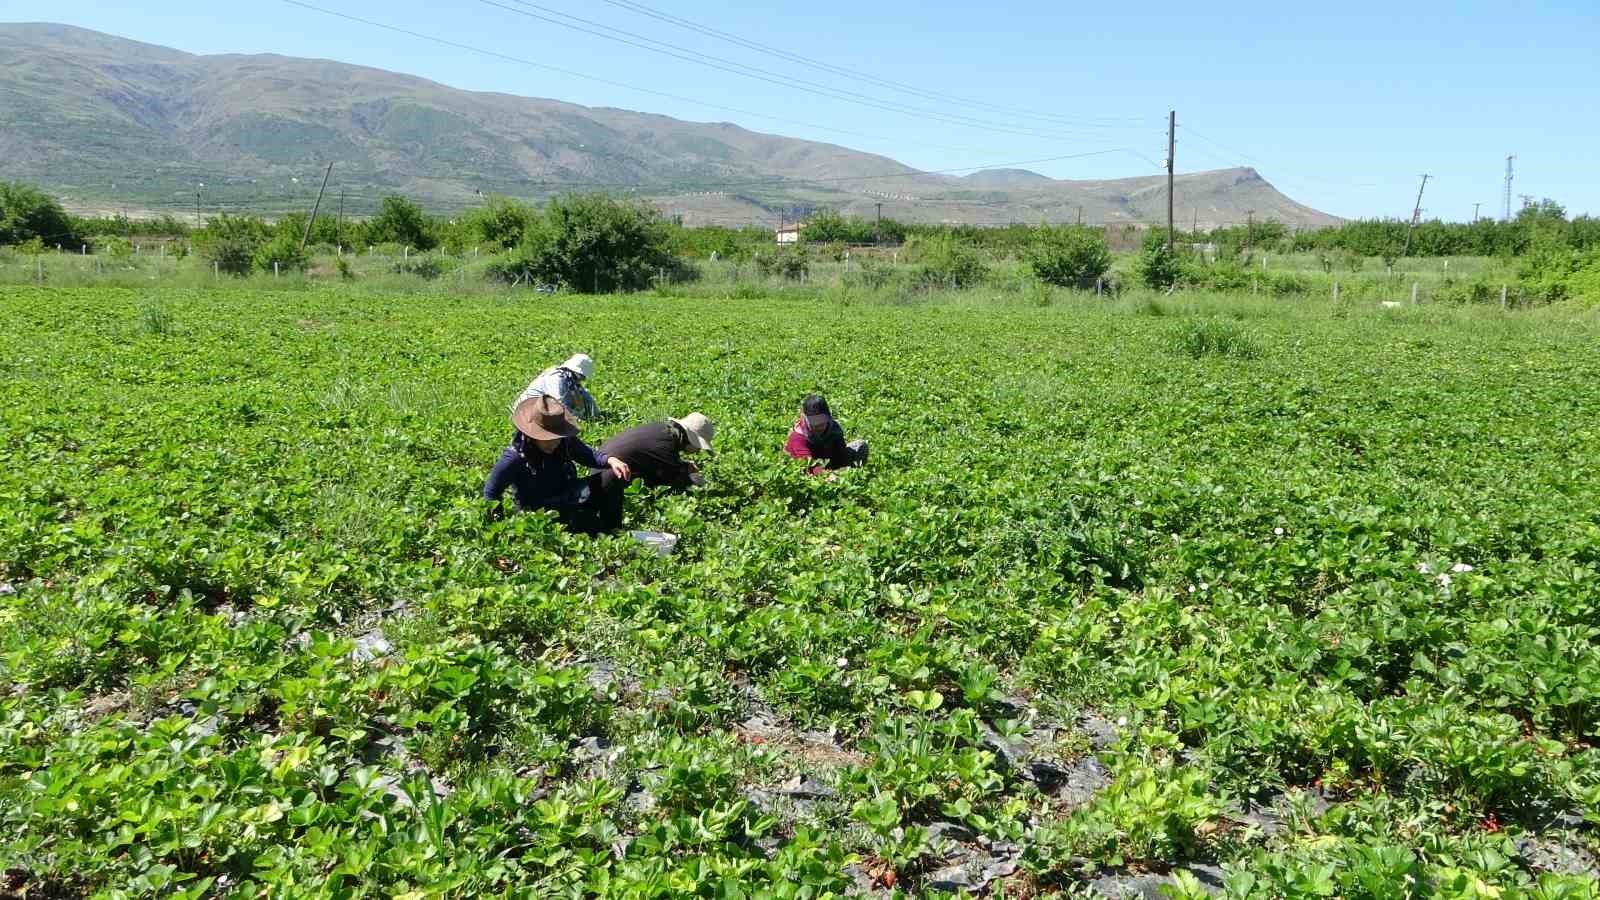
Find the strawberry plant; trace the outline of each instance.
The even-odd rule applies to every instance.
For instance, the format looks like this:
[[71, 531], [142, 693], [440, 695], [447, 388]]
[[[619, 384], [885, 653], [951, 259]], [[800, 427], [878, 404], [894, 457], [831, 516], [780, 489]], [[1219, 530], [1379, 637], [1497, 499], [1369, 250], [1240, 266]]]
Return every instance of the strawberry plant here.
[[[1600, 488], [1588, 462], [1599, 439], [1594, 322], [1424, 307], [1402, 316], [1285, 297], [1268, 306], [1207, 296], [1097, 305], [879, 305], [812, 287], [774, 304], [769, 297], [544, 297], [533, 307], [498, 295], [388, 294], [374, 282], [304, 286], [0, 291], [0, 852], [5, 890], [27, 896], [837, 896], [859, 885], [926, 895], [940, 885], [1081, 892], [1098, 879], [1162, 878], [1182, 897], [1207, 888], [1201, 867], [1219, 866], [1227, 896], [1593, 896], [1600, 743]], [[626, 425], [700, 408], [719, 423], [703, 489], [684, 495], [629, 489], [626, 528], [678, 534], [674, 555], [648, 553], [626, 536], [576, 537], [541, 513], [486, 520], [475, 493], [509, 435], [504, 406], [533, 372], [577, 347], [600, 362], [593, 388], [610, 418], [582, 426], [596, 442]], [[828, 479], [805, 476], [779, 450], [801, 396], [824, 390], [852, 434], [871, 439], [872, 464]], [[144, 324], [157, 305], [176, 327]]]

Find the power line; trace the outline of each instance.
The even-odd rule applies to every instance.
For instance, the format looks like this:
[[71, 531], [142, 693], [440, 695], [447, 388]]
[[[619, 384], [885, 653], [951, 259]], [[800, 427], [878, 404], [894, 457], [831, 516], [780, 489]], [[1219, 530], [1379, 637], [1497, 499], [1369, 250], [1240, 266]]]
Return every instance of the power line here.
[[1023, 129], [1006, 124], [959, 114], [926, 110], [815, 82], [784, 75], [610, 26], [524, 0], [510, 0], [517, 6], [509, 6], [496, 0], [477, 0], [482, 4], [593, 36], [792, 90], [843, 101], [911, 117], [964, 127], [1048, 140], [1077, 140], [1087, 136], [1082, 134], [1049, 133]]
[[[797, 120], [711, 102], [644, 87], [478, 47], [314, 5], [300, 0], [281, 0], [283, 3], [354, 22], [497, 59], [624, 89], [727, 112], [750, 116], [786, 124], [892, 143], [897, 143], [898, 139]], [[973, 152], [973, 148], [959, 147], [923, 142], [925, 146], [961, 152]]]
[[[1266, 167], [1279, 168], [1263, 160], [1235, 147], [1217, 141], [1197, 131], [1187, 124], [1178, 126], [1196, 137], [1220, 149], [1235, 154], [1241, 159]], [[1314, 182], [1342, 187], [1353, 187], [1369, 190], [1383, 190], [1382, 186], [1367, 182], [1354, 182], [1309, 175], [1298, 175], [1291, 173], [1279, 177], [1305, 182]], [[1213, 156], [1214, 160], [1222, 158]]]
[[630, 0], [603, 0], [609, 4], [730, 43], [832, 74], [868, 82], [907, 94], [931, 100], [1007, 113], [1054, 123], [1080, 127], [1107, 128], [1126, 127], [1107, 123], [1116, 122], [1148, 122], [1147, 117], [1090, 117], [1101, 121], [1088, 121], [1038, 113], [981, 101], [977, 101], [915, 87], [852, 69], [828, 63], [768, 45], [667, 13]]

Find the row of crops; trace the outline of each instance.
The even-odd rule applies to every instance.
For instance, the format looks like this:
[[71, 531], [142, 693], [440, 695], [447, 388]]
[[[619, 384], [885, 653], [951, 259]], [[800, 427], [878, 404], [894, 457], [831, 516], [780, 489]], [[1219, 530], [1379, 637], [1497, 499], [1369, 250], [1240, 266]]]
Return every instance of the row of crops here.
[[[1166, 892], [1237, 897], [1594, 897], [1600, 814], [1600, 494], [1594, 321], [1428, 308], [1354, 310], [1307, 302], [1117, 303], [1047, 307], [841, 304], [829, 298], [429, 296], [315, 287], [290, 292], [226, 286], [165, 292], [108, 288], [0, 287], [0, 890], [21, 896], [513, 896], [710, 897]], [[684, 496], [629, 491], [627, 525], [679, 534], [678, 552], [663, 558], [622, 537], [574, 538], [538, 514], [486, 521], [476, 490], [509, 434], [504, 407], [535, 371], [579, 349], [598, 361], [591, 387], [611, 417], [583, 426], [594, 441], [637, 422], [700, 408], [720, 425], [706, 490]], [[872, 465], [834, 480], [806, 477], [779, 451], [800, 396], [825, 392], [850, 434], [872, 441]]]

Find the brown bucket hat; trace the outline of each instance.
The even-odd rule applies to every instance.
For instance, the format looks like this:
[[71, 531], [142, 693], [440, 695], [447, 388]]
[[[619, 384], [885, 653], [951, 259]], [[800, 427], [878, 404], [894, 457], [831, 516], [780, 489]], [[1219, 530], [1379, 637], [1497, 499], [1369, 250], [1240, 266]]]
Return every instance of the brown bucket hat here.
[[528, 398], [519, 403], [513, 411], [511, 418], [518, 431], [531, 438], [548, 440], [569, 437], [578, 434], [576, 420], [559, 400], [541, 395]]

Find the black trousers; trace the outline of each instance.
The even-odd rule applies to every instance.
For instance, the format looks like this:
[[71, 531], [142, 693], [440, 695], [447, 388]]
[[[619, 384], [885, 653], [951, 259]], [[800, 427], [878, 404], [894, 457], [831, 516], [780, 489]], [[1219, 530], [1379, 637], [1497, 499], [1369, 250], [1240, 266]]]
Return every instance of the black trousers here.
[[564, 526], [573, 532], [590, 535], [614, 531], [621, 527], [625, 485], [608, 469], [589, 475], [568, 503], [557, 507], [558, 518]]

